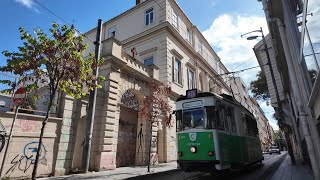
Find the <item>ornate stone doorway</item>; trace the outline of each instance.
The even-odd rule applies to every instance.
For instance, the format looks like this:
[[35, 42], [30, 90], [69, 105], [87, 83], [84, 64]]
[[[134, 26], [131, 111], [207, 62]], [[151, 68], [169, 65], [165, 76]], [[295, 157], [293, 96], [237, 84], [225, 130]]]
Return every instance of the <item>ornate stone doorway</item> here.
[[128, 89], [123, 95], [121, 101], [120, 113], [119, 124], [118, 139], [116, 159], [116, 167], [123, 167], [133, 165], [135, 165], [136, 147], [137, 134], [138, 116], [139, 104], [137, 99], [134, 94], [130, 91]]

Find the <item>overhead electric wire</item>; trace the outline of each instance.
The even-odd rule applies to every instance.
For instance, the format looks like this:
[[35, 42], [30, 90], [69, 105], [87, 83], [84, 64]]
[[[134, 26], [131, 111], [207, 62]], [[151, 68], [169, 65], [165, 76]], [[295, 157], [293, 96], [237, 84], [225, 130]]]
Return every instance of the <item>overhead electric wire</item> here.
[[256, 56], [252, 56], [252, 57], [242, 63], [236, 67], [231, 70], [233, 71], [241, 66], [249, 61], [255, 57]]
[[77, 29], [75, 28], [74, 24], [71, 24], [69, 23], [65, 20], [59, 16], [51, 10], [36, 0], [33, 0], [33, 1], [44, 9], [48, 12], [50, 13], [60, 20], [67, 24], [71, 26], [73, 26], [74, 29], [79, 33], [85, 37], [89, 40], [94, 43], [95, 41], [90, 38], [81, 32]]
[[[231, 74], [240, 73], [244, 71], [254, 69], [259, 67], [261, 66], [253, 66], [255, 67], [251, 67], [249, 68], [243, 69], [236, 71], [226, 73], [222, 74], [219, 74], [213, 77], [218, 77], [223, 75], [227, 75]], [[268, 63], [263, 65], [262, 66], [268, 65]]]

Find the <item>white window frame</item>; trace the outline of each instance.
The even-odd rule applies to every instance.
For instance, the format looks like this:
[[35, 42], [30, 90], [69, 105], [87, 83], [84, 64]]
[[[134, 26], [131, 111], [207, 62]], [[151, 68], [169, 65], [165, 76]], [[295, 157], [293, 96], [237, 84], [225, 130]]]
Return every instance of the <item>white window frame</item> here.
[[200, 41], [199, 44], [199, 50], [200, 54], [204, 55], [203, 54], [203, 45]]
[[187, 41], [190, 43], [192, 43], [192, 38], [193, 40], [192, 35], [192, 29], [191, 31], [188, 27], [187, 29]]
[[179, 18], [177, 14], [176, 14], [174, 10], [172, 12], [172, 23], [175, 28], [179, 31]]
[[[180, 59], [175, 56], [173, 56], [174, 61], [173, 64], [174, 68], [173, 66], [173, 80], [174, 82], [179, 84], [182, 85], [182, 64]], [[176, 66], [177, 62], [179, 66], [178, 65], [178, 70]]]
[[153, 7], [148, 9], [145, 11], [145, 26], [147, 26], [153, 23], [154, 21], [154, 8]]
[[[187, 73], [188, 77], [188, 89], [194, 89], [195, 87], [195, 73], [192, 69], [188, 68], [188, 75]], [[191, 75], [192, 73], [192, 77]]]

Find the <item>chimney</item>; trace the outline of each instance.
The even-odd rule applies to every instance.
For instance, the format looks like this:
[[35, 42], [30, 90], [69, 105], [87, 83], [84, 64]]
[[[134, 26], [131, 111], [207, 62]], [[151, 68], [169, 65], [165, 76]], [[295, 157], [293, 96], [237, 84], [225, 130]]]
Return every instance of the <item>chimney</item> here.
[[136, 0], [136, 5], [137, 5], [141, 3], [141, 0]]

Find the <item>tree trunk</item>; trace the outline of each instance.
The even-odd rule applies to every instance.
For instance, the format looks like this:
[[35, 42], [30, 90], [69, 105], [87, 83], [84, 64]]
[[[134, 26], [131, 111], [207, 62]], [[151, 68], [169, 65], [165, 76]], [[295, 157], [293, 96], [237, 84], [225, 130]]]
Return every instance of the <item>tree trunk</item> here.
[[39, 158], [42, 146], [41, 147], [43, 139], [43, 138], [45, 127], [48, 121], [51, 107], [53, 102], [53, 99], [55, 95], [55, 93], [53, 93], [53, 94], [50, 98], [48, 107], [45, 119], [44, 120], [42, 123], [42, 126], [40, 134], [39, 142], [37, 151], [32, 174], [32, 180], [36, 180], [38, 166]]

